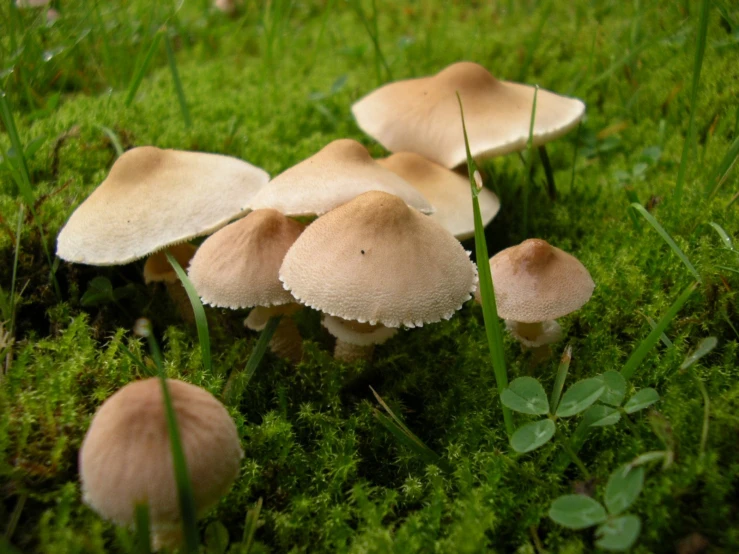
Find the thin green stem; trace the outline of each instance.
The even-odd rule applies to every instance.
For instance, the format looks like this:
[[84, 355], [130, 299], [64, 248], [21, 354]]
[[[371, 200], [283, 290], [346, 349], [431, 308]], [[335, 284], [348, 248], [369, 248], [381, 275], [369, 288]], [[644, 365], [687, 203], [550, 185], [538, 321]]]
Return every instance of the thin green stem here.
[[560, 438], [560, 443], [562, 444], [563, 448], [572, 461], [576, 464], [586, 479], [590, 479], [591, 475], [582, 461], [571, 446], [567, 438], [559, 432]]

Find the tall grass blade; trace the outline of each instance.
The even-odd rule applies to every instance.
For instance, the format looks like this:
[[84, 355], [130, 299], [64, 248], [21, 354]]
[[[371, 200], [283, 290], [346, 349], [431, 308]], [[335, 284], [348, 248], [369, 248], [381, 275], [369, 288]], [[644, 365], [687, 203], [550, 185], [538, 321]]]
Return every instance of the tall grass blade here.
[[533, 133], [535, 122], [537, 101], [539, 86], [535, 85], [534, 95], [530, 120], [529, 131], [527, 142], [527, 151], [525, 176], [523, 188], [522, 216], [523, 234], [524, 238], [528, 238], [528, 225], [529, 183], [532, 179], [531, 172], [531, 165], [533, 161]]
[[692, 368], [687, 371], [696, 383], [703, 398], [704, 406], [704, 410], [701, 433], [701, 438], [699, 448], [699, 455], [701, 459], [704, 456], [709, 433], [710, 411], [710, 397], [705, 385]]
[[151, 534], [149, 512], [149, 508], [147, 503], [135, 505], [135, 512], [136, 554], [151, 554]]
[[660, 320], [657, 325], [639, 345], [629, 358], [621, 371], [622, 376], [627, 380], [631, 378], [639, 365], [657, 342], [662, 334], [698, 286], [699, 282], [693, 282], [685, 289]]
[[175, 479], [178, 495], [178, 500], [183, 529], [184, 545], [183, 551], [189, 554], [199, 554], [199, 540], [194, 496], [177, 420], [163, 367], [162, 355], [149, 321], [144, 319], [137, 321], [137, 333], [147, 338], [151, 353], [156, 366], [160, 381], [164, 403], [169, 437], [172, 454]]
[[[457, 97], [460, 109], [467, 159], [467, 165], [472, 195], [475, 235], [476, 258], [478, 262], [478, 277], [486, 334], [494, 373], [499, 396], [507, 388], [508, 384], [504, 353], [503, 336], [498, 316], [493, 283], [489, 263], [489, 258], [478, 198], [479, 190], [478, 185], [475, 179], [476, 165], [471, 155], [467, 133], [461, 97], [457, 91]], [[509, 408], [501, 403], [507, 433], [509, 438], [514, 432], [512, 413]]]
[[695, 117], [697, 110], [697, 103], [698, 91], [707, 35], [708, 19], [710, 0], [702, 0], [701, 3], [693, 69], [690, 102], [690, 112], [688, 130], [684, 143], [674, 194], [675, 208], [677, 214], [679, 214], [682, 195], [687, 169], [688, 159], [694, 143], [696, 131]]
[[243, 371], [233, 372], [229, 378], [224, 388], [223, 397], [226, 404], [230, 406], [234, 406], [238, 404], [242, 395], [249, 383], [260, 363], [267, 349], [282, 316], [270, 317], [258, 340], [251, 354]]
[[[13, 148], [16, 154], [21, 175], [25, 184], [30, 188], [31, 184], [30, 174], [25, 155], [25, 151], [19, 137], [12, 111], [4, 91], [0, 91], [0, 113], [4, 126], [9, 137]], [[11, 162], [6, 154], [4, 157], [10, 164]], [[31, 205], [33, 200], [31, 195]], [[25, 200], [28, 202], [28, 198]]]
[[119, 136], [113, 130], [108, 127], [102, 125], [98, 125], [98, 127], [107, 137], [111, 143], [116, 153], [116, 157], [120, 157], [124, 153], [124, 149]]
[[177, 67], [175, 55], [172, 47], [168, 32], [164, 30], [165, 46], [170, 69], [174, 83], [182, 116], [186, 128], [190, 128], [192, 124], [184, 92]]
[[669, 234], [655, 218], [640, 204], [632, 202], [631, 207], [641, 214], [660, 235], [663, 239], [670, 247], [688, 269], [698, 282], [702, 282], [701, 276], [685, 254], [675, 242]]
[[361, 0], [351, 0], [357, 14], [372, 42], [375, 54], [375, 62], [378, 85], [384, 82], [381, 69], [381, 65], [385, 69], [387, 80], [392, 80], [392, 74], [389, 66], [382, 52], [379, 42], [379, 37], [377, 23], [377, 10], [375, 0], [372, 0], [373, 14], [372, 25], [365, 14], [361, 4]]
[[13, 337], [15, 332], [16, 312], [15, 298], [17, 287], [17, 273], [19, 258], [21, 233], [24, 219], [24, 211], [22, 203], [19, 207], [16, 231], [13, 266], [12, 273], [10, 295], [10, 322], [9, 331]]
[[703, 339], [698, 345], [694, 351], [687, 356], [682, 364], [679, 369], [683, 370], [687, 369], [699, 360], [708, 354], [717, 346], [718, 342], [717, 338], [711, 336]]
[[[660, 336], [660, 341], [664, 344], [666, 348], [673, 348], [673, 343], [667, 336], [664, 332]], [[648, 315], [644, 314], [644, 315], [650, 326], [653, 330], [657, 327], [657, 323]]]
[[186, 291], [191, 304], [195, 318], [199, 341], [201, 349], [204, 369], [208, 372], [212, 373], [213, 369], [210, 344], [207, 318], [201, 301], [197, 292], [183, 269], [171, 253], [167, 250], [165, 253], [169, 262], [175, 270], [182, 284]]
[[136, 70], [131, 81], [125, 101], [125, 106], [130, 106], [146, 73], [153, 58], [159, 43], [165, 31], [163, 29], [159, 29], [155, 34], [151, 45], [139, 67]]

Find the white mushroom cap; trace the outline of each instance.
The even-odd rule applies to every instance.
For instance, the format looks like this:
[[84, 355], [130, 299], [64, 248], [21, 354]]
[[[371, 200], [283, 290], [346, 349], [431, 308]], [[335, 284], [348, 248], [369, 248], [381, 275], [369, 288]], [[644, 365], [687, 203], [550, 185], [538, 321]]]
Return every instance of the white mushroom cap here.
[[[134, 521], [135, 505], [148, 501], [152, 528], [166, 527], [181, 520], [160, 379], [152, 378], [128, 384], [106, 400], [95, 414], [79, 452], [79, 468], [84, 501], [103, 517], [121, 525], [131, 525]], [[181, 381], [167, 379], [192, 485], [197, 513], [202, 514], [225, 494], [238, 474], [243, 454], [234, 422], [223, 405], [206, 390]]]
[[268, 173], [236, 158], [206, 153], [164, 150], [148, 146], [130, 149], [116, 161], [107, 177], [75, 211], [59, 234], [57, 241], [57, 255], [66, 261], [96, 265], [115, 265], [128, 263], [169, 246], [211, 233], [243, 213], [252, 197], [269, 179]]
[[[148, 257], [143, 270], [144, 280], [146, 284], [154, 282], [176, 283], [179, 279], [175, 271], [166, 256], [165, 251], [159, 251]], [[187, 270], [189, 264], [197, 249], [195, 245], [188, 243], [184, 243], [168, 247], [168, 250], [183, 269]]]
[[287, 253], [280, 271], [280, 279], [300, 302], [330, 315], [361, 322], [380, 323], [388, 327], [417, 326], [449, 318], [468, 300], [477, 280], [476, 268], [458, 241], [436, 222], [409, 207], [398, 197], [382, 192], [368, 192], [321, 217], [308, 227]]
[[381, 325], [373, 325], [345, 320], [341, 318], [324, 314], [321, 321], [322, 325], [328, 330], [330, 334], [340, 340], [353, 345], [366, 346], [378, 344], [382, 344], [394, 336], [398, 332], [398, 328], [392, 328]]
[[[528, 139], [534, 92], [534, 87], [495, 79], [483, 66], [469, 62], [461, 62], [452, 65], [433, 76], [390, 83], [368, 94], [353, 105], [352, 110], [360, 128], [392, 152], [413, 151], [451, 169], [467, 161], [458, 101], [455, 93], [459, 92], [464, 107], [465, 119], [472, 157], [479, 160], [524, 149]], [[574, 128], [584, 115], [585, 106], [582, 101], [540, 89], [538, 93], [533, 139], [534, 146], [541, 145], [562, 135]]]
[[[383, 159], [377, 159], [378, 163], [397, 174], [419, 190], [437, 210], [430, 216], [461, 241], [474, 236], [474, 220], [469, 179], [428, 160], [418, 154], [410, 152], [400, 152]], [[483, 224], [485, 227], [493, 219], [500, 209], [500, 202], [497, 196], [487, 188], [481, 188], [478, 195]]]
[[351, 139], [340, 139], [330, 143], [317, 153], [277, 176], [253, 198], [251, 209], [273, 208], [289, 216], [321, 215], [365, 192], [372, 191], [381, 191], [398, 196], [407, 204], [425, 213], [433, 213], [433, 207], [418, 191], [397, 175], [376, 163], [363, 145]]
[[[495, 292], [498, 315], [504, 319], [528, 323], [541, 322], [558, 318], [577, 310], [588, 301], [594, 291], [595, 285], [587, 269], [573, 256], [540, 239], [529, 239], [516, 246], [505, 249], [489, 259]], [[479, 301], [479, 290], [475, 296]]]
[[285, 254], [306, 226], [272, 209], [260, 209], [252, 212], [242, 219], [228, 225], [205, 240], [189, 264], [189, 276], [196, 290], [205, 304], [235, 309], [256, 306], [269, 306], [290, 303], [296, 300], [284, 289], [277, 275]]

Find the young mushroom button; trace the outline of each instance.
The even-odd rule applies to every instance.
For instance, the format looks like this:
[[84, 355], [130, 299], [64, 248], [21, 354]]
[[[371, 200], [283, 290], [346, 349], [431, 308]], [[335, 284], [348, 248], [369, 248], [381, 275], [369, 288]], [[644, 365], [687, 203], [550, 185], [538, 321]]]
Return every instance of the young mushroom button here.
[[[180, 510], [160, 379], [152, 378], [129, 384], [108, 398], [97, 411], [87, 432], [79, 454], [79, 468], [84, 502], [103, 517], [123, 526], [134, 525], [136, 504], [148, 503], [154, 549], [175, 546], [181, 539]], [[224, 406], [208, 392], [194, 385], [170, 379], [168, 385], [181, 436], [183, 450], [192, 484], [197, 514], [201, 515], [226, 493], [238, 474], [243, 456], [236, 427]]]

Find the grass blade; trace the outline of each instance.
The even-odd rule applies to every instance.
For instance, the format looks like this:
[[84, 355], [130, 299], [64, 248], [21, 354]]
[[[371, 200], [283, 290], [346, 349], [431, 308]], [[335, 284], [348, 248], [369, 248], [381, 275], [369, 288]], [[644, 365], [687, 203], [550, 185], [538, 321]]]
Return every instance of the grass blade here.
[[263, 502], [262, 496], [260, 497], [257, 502], [254, 508], [252, 508], [247, 511], [242, 542], [242, 549], [240, 552], [243, 554], [249, 554], [253, 543], [255, 534], [258, 527], [259, 517]]
[[709, 224], [718, 234], [724, 244], [729, 250], [734, 251], [733, 243], [731, 238], [722, 227], [718, 224], [714, 222], [710, 222]]
[[145, 503], [136, 505], [135, 512], [136, 551], [137, 554], [151, 554], [151, 534], [149, 512], [148, 504]]
[[276, 316], [269, 319], [258, 340], [251, 354], [243, 371], [233, 372], [229, 378], [223, 390], [223, 397], [226, 404], [230, 406], [234, 406], [238, 404], [242, 395], [260, 363], [267, 349], [282, 316]]
[[572, 349], [571, 345], [567, 345], [561, 358], [550, 399], [550, 413], [552, 414], [556, 413], [560, 400], [565, 381], [568, 373], [572, 355]]
[[136, 332], [141, 336], [147, 338], [152, 356], [156, 366], [160, 381], [164, 403], [169, 437], [172, 454], [174, 471], [183, 530], [184, 544], [184, 551], [188, 554], [199, 554], [199, 542], [194, 495], [180, 436], [179, 428], [164, 370], [161, 352], [148, 319], [141, 319], [136, 322]]
[[688, 368], [703, 357], [712, 351], [716, 346], [718, 342], [717, 338], [711, 336], [703, 339], [698, 345], [693, 352], [689, 354], [679, 368], [683, 370]]
[[[505, 362], [502, 332], [498, 316], [494, 289], [489, 262], [489, 258], [478, 198], [479, 189], [475, 179], [476, 167], [470, 151], [461, 97], [457, 93], [467, 157], [467, 164], [472, 196], [475, 232], [476, 257], [478, 262], [478, 274], [485, 328], [491, 359], [499, 395], [508, 387], [508, 381]], [[501, 403], [507, 434], [510, 439], [514, 431], [513, 420], [511, 411]]]
[[674, 194], [674, 198], [676, 209], [676, 213], [679, 214], [683, 188], [685, 179], [689, 155], [692, 148], [696, 132], [695, 116], [697, 109], [697, 97], [701, 71], [706, 42], [708, 19], [708, 15], [710, 4], [710, 0], [702, 0], [701, 4], [693, 70], [690, 103], [690, 112], [688, 130], [684, 143]]
[[703, 458], [708, 438], [709, 431], [710, 411], [710, 398], [707, 389], [705, 385], [692, 368], [687, 371], [696, 383], [702, 395], [704, 403], [704, 410], [701, 434], [701, 438], [699, 448], [699, 454], [700, 458]]
[[151, 45], [145, 56], [143, 61], [135, 72], [131, 82], [129, 88], [125, 101], [125, 106], [130, 106], [153, 58], [164, 31], [160, 28], [155, 34]]
[[713, 198], [719, 191], [721, 187], [726, 181], [732, 168], [733, 168], [739, 158], [739, 137], [736, 137], [730, 146], [724, 157], [713, 172], [712, 176], [709, 180], [709, 183], [716, 183], [714, 188], [708, 196], [709, 200]]
[[636, 203], [632, 203], [630, 207], [634, 209], [644, 217], [660, 235], [680, 259], [699, 283], [702, 282], [700, 275], [696, 269], [685, 254], [675, 242], [669, 234], [655, 218], [640, 204]]
[[399, 417], [395, 415], [392, 410], [372, 387], [369, 387], [378, 402], [388, 415], [382, 413], [375, 408], [374, 415], [380, 422], [398, 441], [416, 454], [421, 459], [430, 464], [435, 464], [447, 471], [451, 468], [444, 461], [407, 427]]
[[697, 287], [698, 283], [694, 282], [686, 288], [672, 305], [661, 319], [657, 325], [639, 345], [629, 358], [621, 371], [623, 377], [628, 381], [634, 374], [636, 369], [660, 338], [662, 334]]
[[202, 354], [204, 370], [208, 372], [213, 372], [208, 326], [207, 318], [201, 301], [193, 285], [180, 265], [167, 249], [165, 253], [169, 262], [174, 269], [187, 293], [192, 306], [197, 328], [198, 336]]
[[169, 36], [168, 32], [164, 30], [165, 46], [170, 69], [174, 83], [182, 116], [186, 128], [190, 128], [192, 124], [187, 104], [179, 74], [174, 53]]
[[524, 238], [528, 237], [528, 214], [529, 192], [529, 183], [532, 179], [531, 172], [531, 166], [533, 159], [533, 134], [536, 114], [537, 100], [539, 87], [535, 84], [533, 101], [526, 149], [527, 151], [525, 175], [523, 190], [522, 215], [523, 234]]
[[124, 149], [122, 145], [121, 141], [117, 134], [110, 128], [102, 125], [96, 125], [106, 136], [109, 140], [113, 147], [116, 153], [116, 158], [120, 157], [124, 153]]

